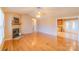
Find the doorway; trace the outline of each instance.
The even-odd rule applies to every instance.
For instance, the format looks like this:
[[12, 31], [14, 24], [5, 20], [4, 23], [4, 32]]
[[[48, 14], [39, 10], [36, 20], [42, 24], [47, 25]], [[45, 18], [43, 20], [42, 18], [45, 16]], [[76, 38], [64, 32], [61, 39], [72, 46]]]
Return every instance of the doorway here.
[[37, 19], [33, 18], [32, 18], [33, 30], [33, 32], [37, 32], [38, 31], [37, 26], [38, 26], [37, 23]]

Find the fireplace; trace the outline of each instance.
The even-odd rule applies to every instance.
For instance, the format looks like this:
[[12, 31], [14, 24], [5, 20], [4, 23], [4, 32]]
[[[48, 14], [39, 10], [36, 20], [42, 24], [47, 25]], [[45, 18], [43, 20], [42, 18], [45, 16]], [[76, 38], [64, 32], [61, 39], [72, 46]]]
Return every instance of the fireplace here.
[[19, 28], [15, 28], [14, 30], [13, 28], [13, 38], [19, 37]]

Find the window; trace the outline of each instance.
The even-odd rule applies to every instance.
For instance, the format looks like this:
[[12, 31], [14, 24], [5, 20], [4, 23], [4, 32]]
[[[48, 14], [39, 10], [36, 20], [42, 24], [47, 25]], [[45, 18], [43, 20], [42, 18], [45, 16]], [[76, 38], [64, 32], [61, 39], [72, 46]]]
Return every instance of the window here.
[[65, 22], [66, 24], [66, 30], [69, 31], [75, 31], [75, 32], [79, 30], [79, 26], [78, 23], [79, 25], [79, 20], [75, 20], [71, 21], [69, 20]]
[[71, 23], [72, 25], [71, 21], [67, 20], [69, 21], [64, 22], [66, 23], [66, 31], [68, 31], [68, 32], [72, 30]]
[[79, 30], [78, 26], [79, 28], [78, 23], [79, 25], [79, 20], [74, 20], [73, 23], [73, 29], [74, 31], [78, 31]]
[[0, 44], [1, 46], [4, 36], [4, 16], [0, 7]]

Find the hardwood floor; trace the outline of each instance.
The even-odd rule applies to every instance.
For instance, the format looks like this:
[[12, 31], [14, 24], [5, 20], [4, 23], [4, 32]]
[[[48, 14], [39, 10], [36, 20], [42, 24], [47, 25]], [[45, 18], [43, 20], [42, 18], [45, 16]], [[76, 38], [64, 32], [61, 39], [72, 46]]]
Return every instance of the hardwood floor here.
[[[47, 34], [39, 33], [34, 33], [30, 34], [23, 35], [23, 37], [18, 40], [13, 39], [11, 40], [6, 40], [4, 43], [3, 51], [63, 51], [61, 50], [65, 51], [68, 50], [72, 50], [73, 46], [72, 45], [72, 41], [71, 40], [68, 42], [66, 42], [66, 40], [62, 38], [48, 35]], [[78, 50], [77, 45], [74, 46], [76, 46], [75, 50]], [[68, 46], [67, 47], [67, 45], [68, 45]]]

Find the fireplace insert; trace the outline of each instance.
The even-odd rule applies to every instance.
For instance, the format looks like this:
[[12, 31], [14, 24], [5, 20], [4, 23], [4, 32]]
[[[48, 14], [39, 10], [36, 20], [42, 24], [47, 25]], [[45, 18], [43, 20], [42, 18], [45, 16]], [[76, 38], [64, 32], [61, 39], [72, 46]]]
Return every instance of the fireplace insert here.
[[19, 36], [19, 28], [15, 28], [17, 29], [13, 29], [13, 38], [15, 38]]

